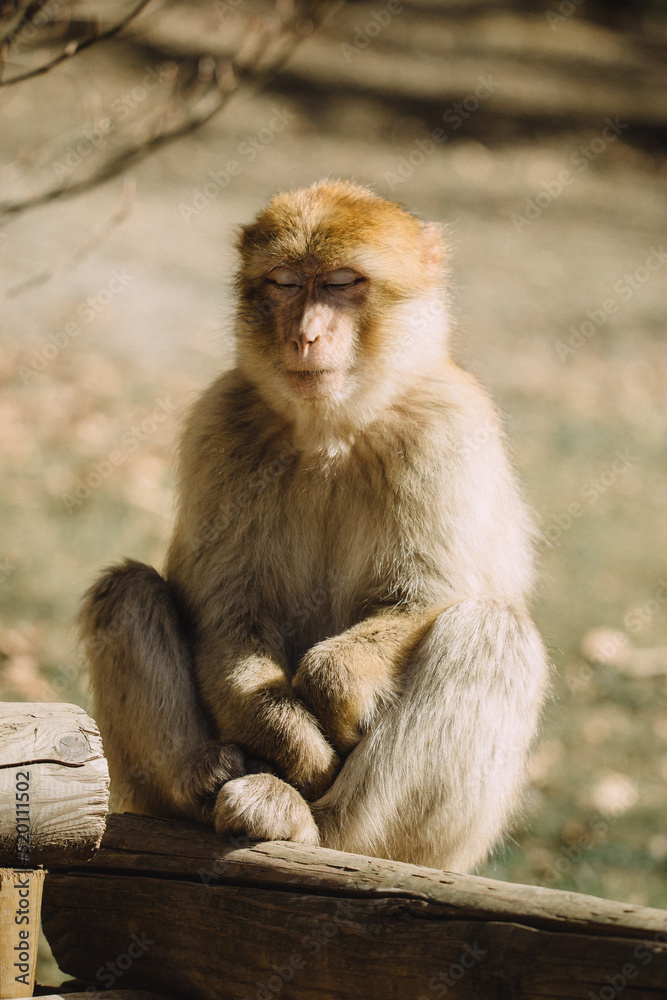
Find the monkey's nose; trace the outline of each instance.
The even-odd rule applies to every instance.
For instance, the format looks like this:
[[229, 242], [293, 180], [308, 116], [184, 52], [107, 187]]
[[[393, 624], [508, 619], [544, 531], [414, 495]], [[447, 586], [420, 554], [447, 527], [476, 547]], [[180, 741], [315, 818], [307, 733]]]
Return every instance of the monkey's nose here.
[[318, 339], [318, 333], [300, 330], [294, 333], [291, 338], [297, 349], [300, 357], [307, 357], [310, 345]]

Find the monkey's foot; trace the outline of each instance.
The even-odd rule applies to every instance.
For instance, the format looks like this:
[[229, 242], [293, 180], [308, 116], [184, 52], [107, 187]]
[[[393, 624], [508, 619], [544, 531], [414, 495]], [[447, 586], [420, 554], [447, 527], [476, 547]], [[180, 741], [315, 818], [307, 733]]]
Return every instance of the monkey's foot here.
[[231, 833], [242, 834], [253, 840], [288, 840], [317, 846], [319, 842], [319, 833], [308, 804], [294, 788], [272, 774], [263, 773], [247, 775], [228, 782], [221, 788], [216, 800], [213, 812], [214, 825], [217, 833], [223, 835]]

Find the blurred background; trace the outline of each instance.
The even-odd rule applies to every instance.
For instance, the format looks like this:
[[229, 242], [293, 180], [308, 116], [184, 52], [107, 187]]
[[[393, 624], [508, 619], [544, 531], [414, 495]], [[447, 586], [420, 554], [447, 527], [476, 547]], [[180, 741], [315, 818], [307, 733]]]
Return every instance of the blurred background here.
[[663, 330], [666, 277], [667, 22], [664, 2], [624, 3], [566, 0], [532, 4], [390, 0], [334, 3], [246, 0], [90, 4], [55, 0], [26, 4], [17, 0], [3, 5], [0, 158], [0, 380], [0, 700], [67, 700], [88, 706], [85, 669], [72, 626], [80, 596], [102, 566], [127, 555], [162, 566], [173, 516], [174, 446], [185, 409], [214, 374], [229, 363], [233, 227], [249, 219], [277, 188], [307, 184], [323, 176], [352, 177], [447, 228], [453, 252], [454, 354], [490, 390], [503, 414], [517, 468], [542, 526], [541, 585], [534, 610], [556, 666], [524, 815], [484, 874], [667, 907], [667, 466], [667, 358]]

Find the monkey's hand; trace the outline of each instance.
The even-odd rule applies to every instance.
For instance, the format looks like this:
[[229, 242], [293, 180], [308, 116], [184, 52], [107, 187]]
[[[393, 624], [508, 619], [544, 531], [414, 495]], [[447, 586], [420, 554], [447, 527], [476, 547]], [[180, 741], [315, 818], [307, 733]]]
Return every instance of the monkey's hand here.
[[366, 731], [370, 728], [380, 709], [392, 697], [384, 662], [368, 655], [361, 644], [351, 644], [338, 636], [316, 644], [304, 655], [292, 683], [293, 690], [318, 720], [330, 742], [340, 754], [346, 755], [355, 747]]
[[[246, 753], [272, 766], [280, 777], [291, 784], [309, 801], [319, 798], [332, 784], [341, 766], [341, 760], [333, 747], [326, 739], [317, 721], [303, 703], [295, 696], [283, 668], [268, 656], [251, 653], [238, 658], [232, 670], [215, 674], [204, 688], [204, 696], [219, 729], [226, 739], [243, 748]], [[257, 770], [252, 765], [246, 770]]]
[[327, 737], [340, 754], [348, 754], [371, 727], [381, 712], [397, 698], [401, 680], [409, 655], [426, 632], [434, 613], [402, 610], [380, 610], [341, 634], [316, 644], [304, 655], [292, 682], [293, 691], [308, 707], [321, 724]]
[[286, 697], [278, 699], [274, 690], [266, 703], [260, 694], [255, 705], [257, 728], [253, 733], [248, 733], [247, 743], [252, 746], [254, 751], [273, 766], [277, 774], [299, 791], [306, 800], [315, 801], [331, 786], [342, 764], [339, 756], [323, 734], [316, 720], [304, 705], [294, 697], [291, 690]]
[[221, 787], [228, 781], [245, 775], [248, 770], [243, 753], [237, 746], [209, 740], [186, 754], [178, 761], [175, 785], [173, 790], [176, 800], [187, 812], [196, 816], [201, 815], [203, 819], [210, 819], [217, 795]]

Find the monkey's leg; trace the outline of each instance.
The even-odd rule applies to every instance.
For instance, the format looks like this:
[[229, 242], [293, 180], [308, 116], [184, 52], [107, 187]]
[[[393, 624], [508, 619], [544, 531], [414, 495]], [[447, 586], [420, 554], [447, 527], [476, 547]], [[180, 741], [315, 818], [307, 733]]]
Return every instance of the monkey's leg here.
[[438, 610], [381, 610], [342, 633], [315, 645], [303, 657], [292, 683], [293, 690], [311, 710], [322, 726], [334, 747], [342, 754], [348, 754], [372, 726], [378, 715], [396, 698], [408, 658], [435, 620]]
[[243, 756], [238, 747], [217, 743], [196, 697], [188, 649], [168, 585], [153, 568], [130, 560], [105, 572], [86, 594], [80, 616], [80, 627], [90, 667], [95, 717], [101, 732], [110, 767], [115, 808], [202, 820], [212, 806], [217, 789], [227, 780], [245, 773]]
[[465, 872], [483, 859], [504, 830], [519, 802], [529, 749], [536, 730], [546, 682], [546, 654], [531, 620], [500, 601], [479, 599], [456, 604], [439, 615], [407, 666], [403, 693], [352, 752], [330, 790], [312, 806], [323, 846], [372, 855]]

